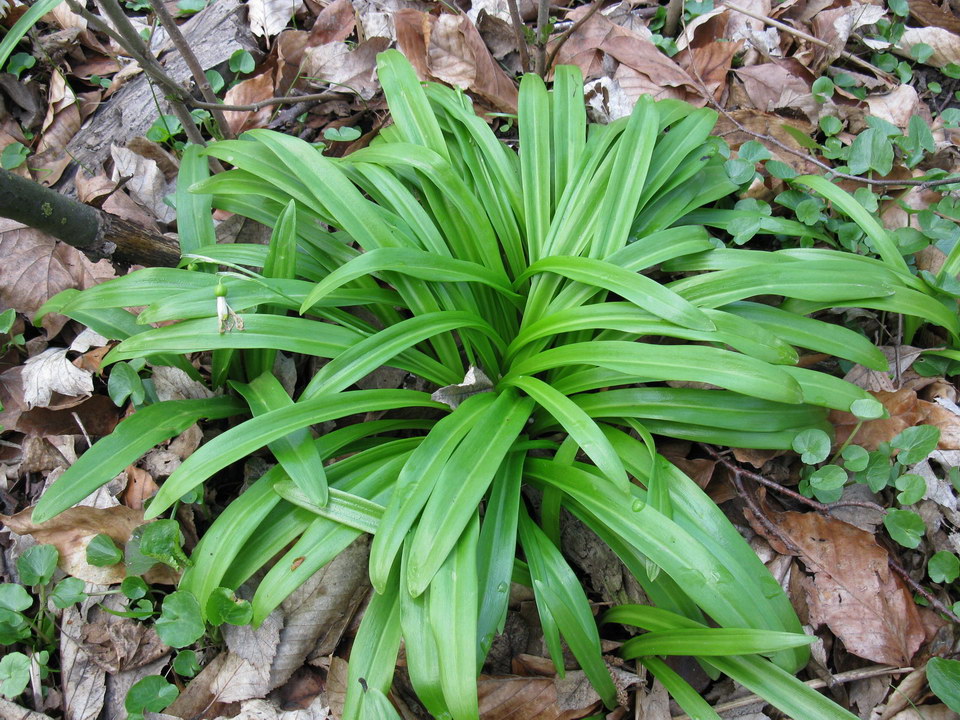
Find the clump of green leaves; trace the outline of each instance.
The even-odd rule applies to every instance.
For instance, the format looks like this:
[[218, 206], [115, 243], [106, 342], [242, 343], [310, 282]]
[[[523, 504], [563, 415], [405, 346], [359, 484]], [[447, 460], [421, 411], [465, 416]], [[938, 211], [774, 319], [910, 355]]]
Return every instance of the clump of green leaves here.
[[[158, 624], [180, 647], [201, 636], [203, 622], [259, 622], [303, 582], [363, 533], [374, 534], [369, 571], [375, 591], [352, 649], [345, 718], [396, 717], [386, 698], [402, 639], [412, 684], [431, 714], [464, 719], [477, 717], [476, 676], [506, 616], [510, 580], [532, 586], [551, 657], [561, 673], [563, 639], [607, 705], [617, 701], [587, 597], [559, 549], [561, 508], [571, 512], [615, 551], [658, 607], [691, 642], [713, 642], [706, 619], [734, 637], [715, 646], [753, 653], [749, 666], [728, 663], [721, 668], [794, 717], [853, 717], [788, 674], [806, 664], [806, 639], [786, 596], [733, 526], [693, 481], [656, 452], [655, 435], [748, 448], [789, 448], [811, 427], [830, 433], [829, 408], [875, 418], [885, 411], [869, 393], [830, 375], [797, 367], [799, 347], [885, 370], [884, 355], [857, 332], [807, 317], [819, 309], [850, 305], [918, 316], [958, 333], [958, 320], [910, 272], [893, 239], [852, 197], [820, 177], [795, 178], [864, 229], [880, 259], [818, 248], [763, 252], [726, 248], [706, 228], [756, 223], [751, 232], [809, 236], [803, 221], [713, 206], [739, 188], [730, 178], [726, 145], [709, 135], [717, 115], [676, 101], [641, 99], [631, 116], [606, 126], [587, 125], [578, 70], [559, 67], [552, 92], [534, 75], [522, 79], [518, 117], [519, 151], [502, 144], [461, 93], [435, 84], [421, 85], [403, 56], [390, 51], [379, 58], [379, 74], [395, 121], [369, 147], [338, 160], [295, 138], [258, 129], [205, 150], [234, 169], [210, 178], [199, 149], [185, 151], [177, 203], [185, 269], [146, 269], [83, 292], [64, 291], [41, 309], [79, 317], [104, 335], [123, 341], [104, 359], [107, 366], [140, 358], [198, 373], [184, 355], [209, 351], [209, 383], [223, 393], [212, 398], [146, 403], [74, 464], [40, 500], [33, 519], [50, 518], [99, 486], [143, 453], [202, 418], [236, 421], [184, 462], [149, 505], [148, 516], [163, 514], [230, 464], [266, 447], [279, 463], [220, 512], [187, 563], [174, 552], [151, 555], [187, 567]], [[270, 245], [216, 245], [210, 217], [212, 205], [272, 225]], [[272, 372], [280, 351], [330, 359], [291, 396]], [[433, 391], [352, 388], [383, 364], [400, 368]], [[649, 666], [687, 709], [700, 697], [651, 660]], [[248, 607], [232, 592], [269, 563]], [[539, 515], [526, 505], [523, 489], [542, 498]], [[135, 317], [125, 310], [132, 295], [148, 308]], [[675, 642], [649, 651], [656, 655], [692, 648]], [[333, 421], [336, 427], [316, 438], [311, 429]]]

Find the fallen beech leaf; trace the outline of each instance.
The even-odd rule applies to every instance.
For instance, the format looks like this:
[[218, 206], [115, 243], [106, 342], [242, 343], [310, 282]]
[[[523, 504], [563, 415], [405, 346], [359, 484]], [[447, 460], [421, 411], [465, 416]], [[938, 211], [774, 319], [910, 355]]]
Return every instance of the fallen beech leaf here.
[[[869, 450], [875, 450], [881, 443], [890, 441], [903, 430], [922, 421], [924, 414], [919, 405], [916, 393], [913, 389], [906, 387], [894, 392], [878, 391], [870, 393], [885, 406], [890, 417], [867, 421], [862, 424], [853, 441]], [[842, 444], [859, 421], [851, 414], [838, 411], [831, 411], [829, 418], [836, 428], [835, 444]]]
[[736, 70], [736, 75], [742, 82], [746, 93], [756, 109], [768, 113], [778, 109], [799, 109], [810, 119], [816, 119], [820, 110], [811, 93], [811, 79], [809, 72], [797, 61], [791, 59], [770, 62]]
[[175, 210], [165, 203], [164, 199], [172, 189], [172, 185], [168, 182], [156, 161], [139, 154], [128, 148], [112, 145], [111, 156], [114, 162], [113, 179], [118, 182], [126, 178], [124, 187], [132, 199], [148, 210], [154, 217], [162, 222], [172, 222], [176, 216]]
[[527, 720], [571, 720], [582, 717], [599, 707], [600, 701], [581, 671], [567, 672], [563, 680], [547, 677], [482, 676], [478, 679], [478, 695], [481, 720], [504, 720], [521, 717]]
[[155, 495], [159, 488], [150, 473], [135, 466], [128, 466], [125, 471], [127, 478], [127, 483], [121, 497], [124, 505], [136, 510], [143, 510], [145, 501]]
[[934, 50], [929, 58], [925, 60], [925, 64], [936, 67], [942, 67], [951, 63], [960, 63], [960, 36], [946, 29], [939, 27], [925, 27], [921, 28], [906, 28], [900, 40], [892, 49], [897, 53], [906, 57], [912, 57], [911, 51], [914, 46], [920, 44], [928, 45]]
[[731, 65], [734, 55], [738, 53], [743, 45], [743, 41], [713, 41], [701, 47], [693, 47], [680, 53], [677, 57], [678, 64], [692, 76], [702, 82], [703, 86], [718, 101], [726, 87], [726, 77]]
[[[266, 71], [238, 83], [227, 91], [224, 98], [225, 104], [246, 105], [258, 102], [273, 97], [275, 84], [272, 72]], [[268, 121], [273, 111], [272, 107], [263, 107], [256, 111], [223, 111], [226, 121], [231, 131], [236, 134], [249, 129], [264, 127]]]
[[[19, 535], [29, 534], [40, 543], [54, 544], [60, 553], [59, 567], [69, 575], [97, 584], [115, 584], [121, 582], [127, 574], [122, 564], [106, 567], [96, 567], [86, 563], [86, 546], [95, 535], [102, 534], [109, 535], [119, 547], [123, 547], [136, 527], [144, 524], [143, 511], [118, 505], [113, 507], [101, 508], [82, 506], [71, 508], [43, 523], [37, 524], [32, 522], [32, 506], [12, 516], [0, 515], [0, 522]], [[144, 578], [149, 582], [175, 584], [180, 575], [163, 564], [154, 567]]]
[[936, 426], [941, 430], [938, 445], [939, 450], [960, 450], [960, 416], [957, 412], [957, 405], [949, 401], [937, 402], [931, 402], [920, 400], [918, 405], [923, 415], [922, 423]]
[[53, 392], [70, 397], [86, 396], [91, 394], [93, 390], [92, 374], [87, 371], [77, 368], [66, 356], [68, 348], [49, 348], [43, 352], [25, 361], [22, 375], [24, 403], [28, 409], [35, 407], [50, 407]]
[[811, 622], [815, 625], [826, 624], [852, 654], [875, 662], [893, 665], [908, 665], [924, 639], [924, 629], [911, 595], [889, 568], [887, 551], [878, 545], [873, 535], [838, 520], [813, 513], [772, 513], [771, 520], [799, 552], [794, 552], [815, 576], [806, 586]]
[[[93, 264], [80, 251], [66, 244], [58, 243], [49, 236], [10, 220], [0, 219], [0, 255], [5, 260], [0, 266], [0, 309], [12, 308], [30, 317], [48, 299], [62, 290], [69, 288], [85, 289], [116, 275], [108, 259]], [[65, 317], [51, 314], [44, 317], [43, 326], [50, 338], [56, 335], [66, 321]]]
[[83, 649], [80, 639], [83, 618], [77, 606], [69, 606], [64, 610], [60, 620], [61, 629], [59, 651], [61, 672], [60, 677], [63, 696], [64, 716], [66, 720], [96, 720], [103, 708], [105, 697], [105, 671], [95, 663]]
[[814, 62], [811, 66], [811, 70], [818, 74], [828, 65], [838, 58], [842, 52], [852, 31], [860, 26], [874, 24], [883, 17], [886, 11], [883, 7], [876, 5], [866, 5], [854, 2], [846, 6], [824, 10], [818, 13], [813, 19], [811, 26], [814, 35], [830, 45], [826, 48], [818, 46], [814, 53]]
[[844, 380], [869, 391], [881, 391], [895, 392], [898, 386], [894, 381], [894, 377], [898, 379], [898, 383], [902, 382], [902, 377], [924, 350], [920, 348], [902, 345], [900, 346], [885, 346], [880, 348], [888, 362], [889, 371], [881, 371], [871, 370], [860, 365], [856, 365], [844, 376]]
[[380, 88], [376, 76], [376, 55], [389, 47], [389, 41], [384, 38], [372, 38], [353, 47], [344, 42], [334, 42], [304, 50], [301, 72], [302, 76], [314, 84], [331, 83], [342, 87], [340, 89], [356, 92], [364, 99], [370, 100]]
[[141, 667], [169, 653], [170, 649], [162, 642], [154, 629], [132, 619], [119, 617], [101, 611], [95, 620], [84, 624], [81, 633], [84, 650], [97, 665], [108, 673], [117, 673]]
[[247, 5], [251, 32], [258, 37], [271, 38], [282, 30], [302, 5], [302, 0], [248, 0]]

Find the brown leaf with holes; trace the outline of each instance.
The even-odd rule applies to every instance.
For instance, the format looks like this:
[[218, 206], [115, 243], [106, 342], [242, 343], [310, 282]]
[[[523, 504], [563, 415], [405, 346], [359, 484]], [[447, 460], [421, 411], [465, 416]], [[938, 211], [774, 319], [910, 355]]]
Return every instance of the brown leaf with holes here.
[[[0, 310], [11, 308], [30, 316], [49, 298], [67, 288], [85, 289], [116, 275], [108, 259], [93, 264], [78, 250], [66, 244], [59, 243], [46, 234], [7, 219], [0, 219], [0, 255], [5, 260], [0, 266]], [[62, 316], [49, 314], [43, 318], [43, 326], [50, 338], [56, 335], [67, 320]]]
[[[59, 567], [68, 574], [86, 581], [101, 584], [117, 584], [127, 576], [123, 564], [105, 567], [91, 566], [86, 561], [86, 547], [97, 534], [108, 534], [120, 548], [124, 547], [134, 529], [144, 524], [143, 510], [135, 510], [121, 505], [106, 508], [82, 506], [71, 508], [42, 523], [33, 523], [32, 518], [33, 507], [28, 508], [12, 516], [0, 515], [0, 522], [17, 534], [28, 534], [41, 543], [54, 544], [60, 553]], [[147, 581], [175, 585], [180, 575], [167, 566], [159, 564], [144, 576]]]
[[812, 625], [826, 624], [851, 653], [871, 661], [891, 665], [908, 665], [924, 639], [924, 628], [911, 594], [888, 566], [889, 553], [877, 544], [873, 535], [841, 521], [815, 513], [784, 512], [771, 514], [770, 518], [790, 545], [789, 551], [798, 556], [814, 577], [805, 587]]

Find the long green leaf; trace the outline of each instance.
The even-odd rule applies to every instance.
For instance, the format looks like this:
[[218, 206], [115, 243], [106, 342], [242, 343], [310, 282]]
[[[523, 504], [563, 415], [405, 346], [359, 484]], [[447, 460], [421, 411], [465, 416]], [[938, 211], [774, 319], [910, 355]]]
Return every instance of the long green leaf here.
[[44, 522], [77, 503], [106, 483], [156, 445], [177, 435], [201, 418], [218, 419], [240, 414], [245, 411], [244, 404], [237, 399], [228, 397], [169, 401], [147, 406], [122, 421], [111, 434], [98, 441], [55, 481], [38, 502], [33, 513], [34, 522]]

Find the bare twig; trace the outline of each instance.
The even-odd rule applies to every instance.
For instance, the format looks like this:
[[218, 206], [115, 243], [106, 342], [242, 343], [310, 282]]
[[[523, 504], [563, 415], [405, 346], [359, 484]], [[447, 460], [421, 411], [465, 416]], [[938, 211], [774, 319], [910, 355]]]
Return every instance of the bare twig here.
[[547, 42], [550, 6], [550, 0], [539, 0], [536, 33], [536, 41], [537, 55], [535, 72], [543, 78], [546, 73], [546, 46]]
[[508, 0], [508, 4], [512, 26], [519, 54], [520, 63], [522, 72], [527, 73], [531, 70], [527, 44], [524, 32], [524, 26], [518, 9], [517, 0]]
[[545, 76], [552, 67], [560, 50], [570, 37], [578, 30], [599, 10], [603, 3], [603, 0], [593, 0], [589, 8], [584, 15], [580, 18], [557, 38], [554, 45], [545, 61], [544, 67], [541, 76]]
[[891, 555], [888, 559], [888, 566], [909, 585], [912, 590], [923, 597], [940, 612], [950, 618], [952, 622], [960, 624], [960, 618], [955, 613], [912, 578], [905, 569], [896, 562]]
[[759, 474], [746, 469], [736, 464], [708, 445], [703, 444], [700, 446], [735, 476], [746, 478], [771, 489], [800, 503], [827, 514], [832, 510], [843, 507], [862, 507], [886, 515], [886, 510], [878, 504], [866, 501], [846, 501], [842, 500], [831, 503], [823, 503], [805, 496]]
[[664, 21], [663, 32], [665, 36], [671, 37], [675, 36], [677, 31], [679, 22], [683, 12], [684, 6], [684, 0], [669, 0], [666, 9], [666, 16]]
[[211, 87], [201, 64], [176, 23], [161, 0], [149, 0], [152, 8], [171, 39], [174, 45], [185, 61], [204, 100], [215, 107], [209, 108], [218, 127], [221, 137], [228, 138], [234, 137], [219, 105], [218, 100]]
[[162, 86], [170, 93], [169, 101], [190, 142], [203, 146], [206, 144], [185, 104], [189, 99], [189, 93], [167, 74], [145, 44], [121, 8], [116, 0], [102, 0], [101, 5], [103, 11], [114, 24], [116, 31], [112, 29], [100, 18], [88, 10], [75, 0], [68, 0], [68, 4], [73, 11], [83, 16], [94, 29], [103, 32], [119, 43], [138, 63], [146, 75]]
[[[750, 10], [725, 1], [724, 6], [733, 11], [739, 13], [768, 25], [805, 40], [820, 47], [831, 48], [830, 43], [767, 16], [756, 13]], [[888, 73], [866, 61], [846, 51], [841, 51], [840, 56], [849, 61], [871, 71], [879, 77], [883, 78], [888, 84], [894, 82], [894, 78]]]
[[[908, 667], [894, 668], [886, 666], [874, 666], [849, 671], [833, 675], [832, 679], [834, 683], [846, 683], [858, 680], [912, 672], [914, 668]], [[715, 705], [714, 710], [719, 713], [755, 704], [759, 702], [766, 702], [761, 697], [751, 694], [739, 699]], [[804, 682], [807, 686], [813, 689], [820, 689], [827, 686], [827, 681], [818, 679]], [[672, 716], [671, 720], [690, 720], [689, 715]]]
[[245, 111], [254, 112], [265, 107], [281, 104], [292, 104], [323, 101], [338, 97], [342, 93], [327, 91], [329, 92], [291, 96], [275, 97], [244, 105], [238, 105], [203, 102], [191, 99], [190, 105], [200, 108], [208, 109], [215, 107], [228, 111]]

